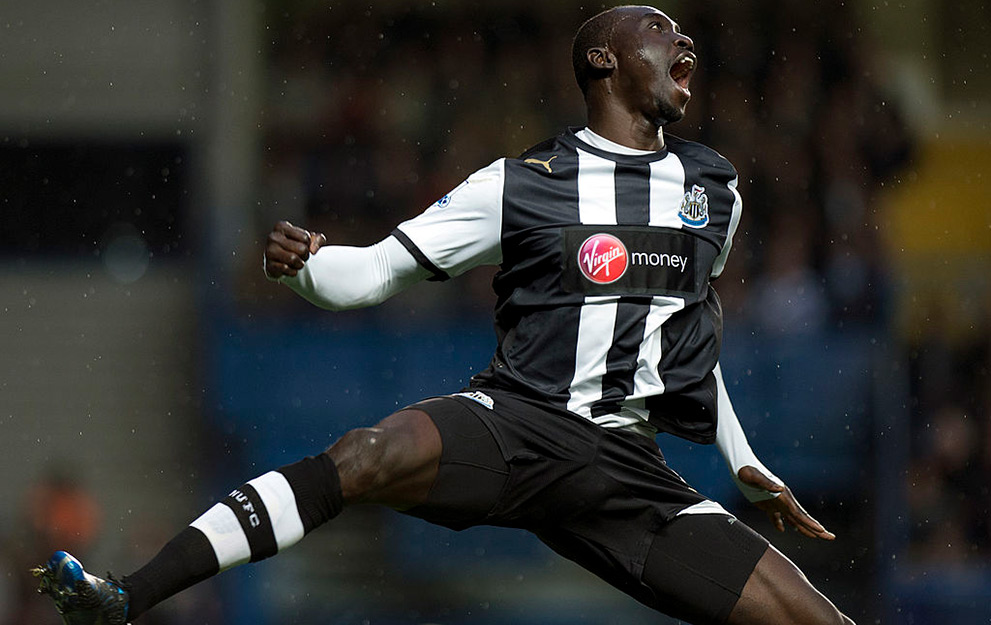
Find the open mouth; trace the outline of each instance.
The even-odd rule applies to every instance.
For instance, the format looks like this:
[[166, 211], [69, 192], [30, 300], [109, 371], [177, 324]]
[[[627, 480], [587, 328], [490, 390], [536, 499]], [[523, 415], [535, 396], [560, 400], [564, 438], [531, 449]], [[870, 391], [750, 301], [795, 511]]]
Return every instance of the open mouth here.
[[690, 95], [688, 87], [691, 77], [696, 65], [696, 60], [694, 56], [687, 52], [673, 64], [670, 72], [670, 76], [681, 89]]

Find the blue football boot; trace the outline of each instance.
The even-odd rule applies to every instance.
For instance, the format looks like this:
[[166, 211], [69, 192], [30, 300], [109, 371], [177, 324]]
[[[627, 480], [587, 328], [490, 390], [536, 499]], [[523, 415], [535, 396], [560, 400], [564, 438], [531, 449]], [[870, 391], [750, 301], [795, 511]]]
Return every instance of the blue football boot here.
[[32, 570], [33, 574], [40, 579], [39, 592], [50, 595], [54, 600], [56, 608], [66, 625], [127, 625], [128, 594], [117, 581], [108, 575], [109, 581], [94, 576], [84, 571], [80, 562], [71, 555], [63, 551], [56, 551], [47, 563]]

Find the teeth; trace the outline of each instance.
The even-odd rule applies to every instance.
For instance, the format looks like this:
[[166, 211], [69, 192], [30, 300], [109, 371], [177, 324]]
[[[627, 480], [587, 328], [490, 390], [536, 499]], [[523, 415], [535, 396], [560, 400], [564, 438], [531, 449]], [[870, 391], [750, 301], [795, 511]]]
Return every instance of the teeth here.
[[681, 63], [686, 63], [690, 66], [688, 67], [693, 67], [695, 63], [694, 59], [690, 57], [684, 57], [678, 62]]

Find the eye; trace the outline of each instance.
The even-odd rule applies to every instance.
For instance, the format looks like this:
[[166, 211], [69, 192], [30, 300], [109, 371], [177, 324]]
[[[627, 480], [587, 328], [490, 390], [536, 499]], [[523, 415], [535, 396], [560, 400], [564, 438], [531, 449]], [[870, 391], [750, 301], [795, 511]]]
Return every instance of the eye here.
[[662, 26], [660, 22], [650, 22], [649, 28], [657, 30], [662, 30]]

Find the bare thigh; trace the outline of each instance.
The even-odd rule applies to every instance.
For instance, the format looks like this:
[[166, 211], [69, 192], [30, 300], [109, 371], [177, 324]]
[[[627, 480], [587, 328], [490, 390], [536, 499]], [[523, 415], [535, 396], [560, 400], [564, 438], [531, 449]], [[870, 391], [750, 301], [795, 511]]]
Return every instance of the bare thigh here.
[[802, 572], [787, 558], [771, 545], [762, 557], [745, 585], [740, 598], [730, 615], [729, 625], [852, 625], [853, 621], [841, 613], [826, 597], [816, 590]]

